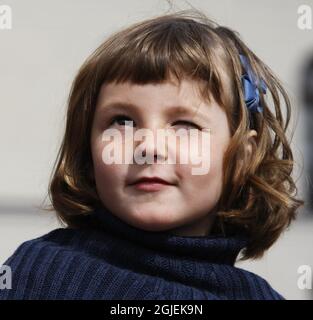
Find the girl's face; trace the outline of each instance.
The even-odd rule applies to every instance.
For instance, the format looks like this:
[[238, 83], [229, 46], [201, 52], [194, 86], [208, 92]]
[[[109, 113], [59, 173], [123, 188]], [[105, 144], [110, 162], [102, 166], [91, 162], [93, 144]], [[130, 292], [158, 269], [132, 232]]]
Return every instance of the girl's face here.
[[[230, 132], [226, 115], [219, 105], [215, 103], [207, 104], [201, 99], [197, 91], [198, 83], [192, 80], [183, 79], [180, 86], [171, 81], [161, 84], [135, 85], [130, 83], [118, 84], [112, 83], [103, 85], [100, 90], [91, 132], [91, 147], [97, 191], [103, 205], [118, 217], [129, 224], [142, 229], [153, 231], [162, 231], [171, 229], [173, 234], [184, 236], [202, 236], [207, 234], [214, 219], [215, 207], [220, 197], [222, 189], [222, 173], [223, 156], [230, 140]], [[182, 128], [186, 130], [195, 129], [209, 131], [210, 141], [201, 151], [202, 159], [210, 163], [209, 171], [204, 174], [194, 174], [192, 169], [200, 166], [190, 162], [180, 163], [181, 150], [191, 153], [200, 152], [195, 146], [195, 141], [189, 140], [191, 148], [183, 142], [177, 142], [176, 147], [169, 143], [165, 149], [157, 148], [157, 143], [143, 145], [144, 139], [139, 141], [126, 133], [126, 129], [131, 129], [135, 135], [136, 130], [145, 128], [156, 136], [158, 130], [168, 128], [175, 130]], [[121, 135], [122, 139], [118, 145], [125, 154], [124, 162], [108, 164], [103, 160], [103, 150], [112, 141], [104, 141], [105, 130], [115, 128]], [[131, 183], [142, 177], [159, 177], [171, 183], [156, 190], [140, 189]], [[136, 147], [141, 149], [144, 155], [157, 155], [159, 163], [127, 163], [125, 159], [133, 158]], [[175, 161], [171, 163], [164, 163], [169, 157]], [[125, 121], [133, 121], [132, 126]]]

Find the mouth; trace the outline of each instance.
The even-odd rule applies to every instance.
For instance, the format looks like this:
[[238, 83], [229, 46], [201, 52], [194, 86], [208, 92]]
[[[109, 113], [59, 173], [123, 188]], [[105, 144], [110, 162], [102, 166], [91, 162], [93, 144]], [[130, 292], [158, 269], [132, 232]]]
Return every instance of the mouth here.
[[176, 185], [158, 177], [150, 177], [152, 178], [147, 177], [143, 177], [130, 184], [130, 186], [134, 187], [137, 190], [150, 192], [159, 191], [172, 186]]

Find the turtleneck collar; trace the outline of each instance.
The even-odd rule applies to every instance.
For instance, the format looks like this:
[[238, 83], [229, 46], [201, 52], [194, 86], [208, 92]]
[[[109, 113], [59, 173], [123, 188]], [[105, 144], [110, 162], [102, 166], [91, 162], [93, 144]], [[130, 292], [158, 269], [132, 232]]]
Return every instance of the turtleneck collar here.
[[170, 231], [147, 231], [133, 226], [122, 220], [104, 207], [98, 207], [94, 212], [96, 219], [100, 221], [102, 227], [113, 236], [117, 236], [130, 242], [137, 248], [140, 247], [153, 254], [152, 251], [159, 255], [163, 255], [177, 259], [181, 258], [196, 262], [233, 265], [239, 253], [247, 244], [247, 238], [243, 235], [234, 235], [230, 237], [226, 237], [222, 234], [205, 236], [180, 236], [172, 234]]

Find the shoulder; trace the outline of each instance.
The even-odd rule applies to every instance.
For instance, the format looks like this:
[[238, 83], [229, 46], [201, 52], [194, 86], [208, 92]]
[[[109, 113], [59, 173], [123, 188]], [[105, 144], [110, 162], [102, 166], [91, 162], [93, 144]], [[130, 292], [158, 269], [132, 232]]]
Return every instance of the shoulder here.
[[13, 263], [18, 257], [21, 258], [26, 254], [24, 260], [28, 257], [30, 257], [37, 252], [38, 253], [42, 253], [48, 250], [56, 251], [70, 246], [75, 247], [76, 243], [80, 241], [83, 242], [83, 240], [88, 238], [89, 234], [88, 232], [84, 230], [65, 228], [59, 228], [51, 231], [41, 236], [26, 241], [20, 244], [17, 248], [4, 264], [9, 265]]
[[97, 232], [89, 229], [81, 229], [59, 228], [48, 233], [36, 238], [23, 242], [3, 264], [11, 269], [11, 288], [4, 290], [0, 290], [0, 300], [5, 299], [36, 299], [45, 293], [44, 287], [51, 290], [67, 269], [69, 275], [77, 271], [78, 266], [81, 267], [93, 258], [88, 255], [88, 249], [95, 240], [96, 242]]
[[60, 253], [61, 252], [67, 255], [75, 254], [75, 252], [80, 252], [85, 250], [89, 245], [100, 237], [103, 242], [105, 242], [105, 234], [99, 234], [98, 230], [84, 229], [62, 228], [57, 228], [43, 235], [24, 242], [17, 247], [17, 248], [4, 264], [12, 266], [20, 262], [20, 261], [24, 263], [36, 257], [53, 253]]
[[241, 278], [241, 282], [245, 284], [245, 286], [249, 292], [249, 295], [251, 299], [274, 300], [285, 300], [285, 298], [279, 293], [269, 284], [267, 280], [260, 276], [254, 273], [244, 269], [238, 267], [234, 267], [238, 276]]

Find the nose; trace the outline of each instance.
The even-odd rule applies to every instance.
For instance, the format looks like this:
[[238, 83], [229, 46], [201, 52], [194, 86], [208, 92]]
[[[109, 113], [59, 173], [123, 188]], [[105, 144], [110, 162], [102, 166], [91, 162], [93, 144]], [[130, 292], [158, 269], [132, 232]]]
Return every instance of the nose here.
[[[154, 163], [156, 162], [161, 163], [167, 160], [168, 155], [168, 151], [167, 138], [162, 138], [162, 134], [160, 134], [160, 129], [148, 129], [140, 140], [135, 142], [136, 148], [134, 154], [134, 163], [138, 163], [138, 157], [145, 159], [145, 163]], [[159, 136], [157, 135], [159, 131]]]

